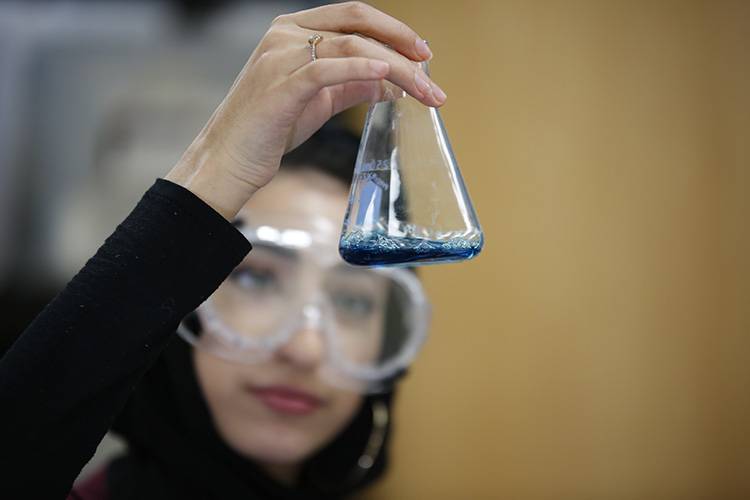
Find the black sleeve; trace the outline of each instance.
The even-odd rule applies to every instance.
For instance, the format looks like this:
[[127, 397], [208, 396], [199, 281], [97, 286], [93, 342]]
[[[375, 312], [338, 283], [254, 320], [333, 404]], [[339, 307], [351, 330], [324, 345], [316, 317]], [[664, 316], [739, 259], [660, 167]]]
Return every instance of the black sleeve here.
[[250, 245], [237, 229], [191, 192], [166, 180], [159, 179], [145, 194], [136, 207], [57, 297], [39, 314], [0, 361], [0, 489], [21, 492], [11, 498], [65, 498], [82, 466], [88, 461], [138, 381], [150, 367], [173, 334], [180, 320], [210, 295], [250, 250]]

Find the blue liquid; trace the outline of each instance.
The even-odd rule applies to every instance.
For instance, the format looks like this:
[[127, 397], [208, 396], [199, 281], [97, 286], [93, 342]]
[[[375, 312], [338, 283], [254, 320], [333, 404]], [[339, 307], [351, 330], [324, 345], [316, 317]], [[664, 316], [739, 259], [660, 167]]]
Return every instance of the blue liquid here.
[[455, 238], [444, 241], [437, 241], [408, 237], [388, 237], [381, 234], [373, 233], [365, 235], [353, 233], [342, 238], [339, 247], [339, 251], [343, 259], [351, 264], [372, 266], [377, 265], [420, 264], [461, 261], [472, 258], [480, 252], [482, 247], [482, 238], [470, 240]]

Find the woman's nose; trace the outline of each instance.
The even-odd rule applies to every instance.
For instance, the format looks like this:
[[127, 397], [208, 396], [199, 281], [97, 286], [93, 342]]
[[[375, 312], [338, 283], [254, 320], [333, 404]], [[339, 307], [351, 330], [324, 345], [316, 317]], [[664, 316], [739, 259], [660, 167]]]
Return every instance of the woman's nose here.
[[306, 308], [304, 315], [304, 321], [294, 333], [291, 338], [278, 349], [277, 353], [277, 357], [283, 361], [304, 369], [312, 369], [317, 367], [322, 361], [324, 354], [324, 342], [319, 310], [310, 308]]

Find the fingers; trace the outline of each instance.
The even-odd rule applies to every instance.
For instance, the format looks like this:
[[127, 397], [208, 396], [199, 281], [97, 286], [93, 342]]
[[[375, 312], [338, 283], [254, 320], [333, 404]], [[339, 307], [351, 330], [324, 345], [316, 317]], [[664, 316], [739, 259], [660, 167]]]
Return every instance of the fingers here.
[[391, 47], [405, 56], [415, 61], [421, 61], [430, 59], [432, 54], [429, 48], [422, 38], [404, 23], [364, 3], [355, 1], [323, 6], [291, 14], [287, 16], [281, 16], [281, 21], [291, 21], [301, 27], [313, 30], [322, 30], [349, 33], [359, 33], [370, 36]]
[[322, 88], [355, 81], [381, 80], [389, 71], [389, 64], [383, 61], [359, 57], [350, 57], [346, 58], [333, 58], [321, 59], [303, 66], [291, 74], [286, 83], [294, 88], [293, 95], [297, 96], [300, 104], [304, 105], [318, 93]]
[[332, 116], [359, 104], [376, 102], [382, 99], [383, 95], [383, 89], [382, 85], [384, 81], [355, 81], [329, 87], [332, 106]]
[[363, 57], [389, 62], [390, 70], [386, 78], [406, 91], [424, 104], [430, 106], [440, 106], [445, 102], [446, 96], [440, 87], [431, 80], [421, 68], [419, 64], [411, 61], [405, 57], [375, 41], [371, 41], [356, 35], [341, 35], [343, 36], [324, 37], [317, 47], [317, 53], [320, 58]]

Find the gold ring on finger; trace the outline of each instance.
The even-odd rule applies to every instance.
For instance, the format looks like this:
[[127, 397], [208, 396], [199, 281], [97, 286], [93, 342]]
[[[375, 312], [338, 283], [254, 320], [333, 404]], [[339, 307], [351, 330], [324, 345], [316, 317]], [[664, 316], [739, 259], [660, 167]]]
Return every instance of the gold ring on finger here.
[[311, 58], [313, 62], [318, 59], [316, 51], [316, 45], [324, 38], [320, 34], [316, 33], [308, 37], [308, 43], [310, 47], [311, 54]]

